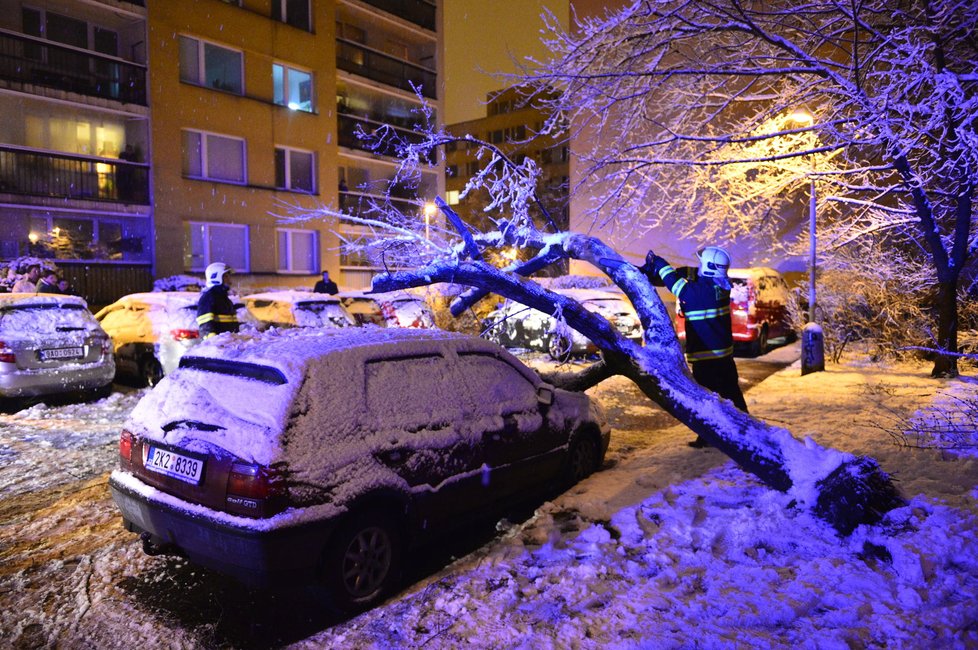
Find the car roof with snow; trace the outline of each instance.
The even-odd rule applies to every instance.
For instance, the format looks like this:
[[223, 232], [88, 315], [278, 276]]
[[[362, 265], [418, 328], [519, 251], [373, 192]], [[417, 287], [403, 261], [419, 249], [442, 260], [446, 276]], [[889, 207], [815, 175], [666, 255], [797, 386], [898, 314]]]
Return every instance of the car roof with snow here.
[[728, 277], [735, 278], [744, 278], [768, 276], [780, 276], [781, 274], [774, 269], [767, 267], [751, 267], [749, 268], [732, 268], [728, 270]]
[[358, 299], [373, 300], [378, 302], [389, 301], [401, 301], [408, 300], [423, 301], [423, 298], [412, 294], [406, 291], [374, 292], [354, 290], [340, 292], [337, 297], [341, 299]]
[[281, 371], [284, 380], [290, 383], [301, 381], [305, 369], [311, 361], [330, 355], [347, 356], [350, 363], [373, 357], [379, 350], [397, 346], [397, 357], [429, 352], [433, 349], [449, 349], [457, 351], [479, 352], [509, 356], [496, 345], [481, 338], [434, 329], [384, 328], [367, 326], [358, 328], [322, 329], [317, 328], [277, 329], [255, 334], [226, 334], [206, 340], [181, 359], [181, 367], [209, 369], [208, 359], [237, 362], [243, 367], [260, 366]]
[[243, 297], [244, 302], [261, 300], [283, 302], [294, 304], [301, 302], [326, 302], [339, 303], [339, 296], [302, 290], [290, 290], [260, 292], [248, 295]]
[[83, 307], [87, 307], [87, 303], [82, 297], [62, 294], [36, 293], [6, 293], [0, 295], [0, 308], [11, 306], [22, 307], [26, 305], [52, 305], [57, 304], [68, 305], [79, 305]]

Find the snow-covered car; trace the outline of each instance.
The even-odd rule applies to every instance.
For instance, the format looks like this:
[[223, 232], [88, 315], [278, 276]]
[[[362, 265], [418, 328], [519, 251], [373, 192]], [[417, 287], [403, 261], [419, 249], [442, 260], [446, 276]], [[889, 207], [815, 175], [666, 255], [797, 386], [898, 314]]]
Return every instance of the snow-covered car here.
[[[116, 367], [119, 374], [138, 379], [149, 386], [155, 386], [163, 376], [176, 368], [181, 356], [200, 341], [196, 316], [197, 304], [201, 294], [193, 291], [167, 291], [129, 294], [100, 310], [95, 317], [111, 338]], [[233, 296], [239, 321], [243, 323], [256, 323], [239, 300]]]
[[146, 553], [181, 553], [195, 563], [256, 586], [316, 580], [327, 587], [338, 606], [355, 609], [374, 604], [397, 583], [399, 569], [413, 550], [511, 499], [523, 499], [536, 488], [571, 485], [601, 467], [610, 433], [597, 406], [584, 394], [555, 389], [501, 347], [479, 338], [435, 329], [373, 328], [292, 328], [203, 342], [135, 406], [120, 438], [120, 467], [110, 475], [111, 492], [129, 531], [140, 534]]
[[[756, 356], [766, 353], [774, 340], [788, 342], [794, 339], [795, 333], [791, 326], [788, 310], [789, 290], [781, 274], [776, 270], [766, 267], [730, 268], [728, 275], [731, 285], [731, 326], [735, 345], [746, 348], [751, 355]], [[677, 303], [676, 316], [676, 332], [681, 343], [685, 343], [685, 318]]]
[[26, 397], [105, 388], [110, 387], [115, 372], [110, 339], [90, 312], [86, 302], [80, 297], [52, 294], [19, 294], [0, 294], [0, 397]]
[[338, 297], [326, 294], [292, 290], [257, 293], [246, 296], [242, 299], [249, 312], [260, 323], [262, 328], [273, 327], [329, 327], [333, 328], [353, 326], [357, 323], [346, 311]]
[[344, 307], [358, 325], [373, 324], [383, 327], [434, 328], [434, 317], [432, 311], [423, 299], [406, 292], [401, 291], [382, 293], [374, 293], [355, 291], [347, 291], [336, 294]]
[[[487, 317], [483, 324], [483, 336], [508, 348], [545, 351], [555, 360], [564, 360], [571, 356], [578, 356], [596, 352], [597, 347], [583, 335], [568, 327], [559, 327], [558, 321], [551, 316], [508, 299]], [[605, 317], [625, 337], [640, 343], [643, 333], [640, 320], [634, 308], [624, 294], [600, 289], [561, 289], [558, 293], [577, 300], [587, 310]]]

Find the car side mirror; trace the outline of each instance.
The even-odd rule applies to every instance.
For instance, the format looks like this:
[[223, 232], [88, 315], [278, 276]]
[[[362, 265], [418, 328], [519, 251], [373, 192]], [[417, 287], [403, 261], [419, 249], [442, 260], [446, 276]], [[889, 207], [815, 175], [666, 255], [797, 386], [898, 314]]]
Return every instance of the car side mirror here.
[[547, 384], [542, 384], [537, 389], [537, 396], [538, 402], [542, 405], [548, 406], [553, 403], [554, 393], [554, 387]]

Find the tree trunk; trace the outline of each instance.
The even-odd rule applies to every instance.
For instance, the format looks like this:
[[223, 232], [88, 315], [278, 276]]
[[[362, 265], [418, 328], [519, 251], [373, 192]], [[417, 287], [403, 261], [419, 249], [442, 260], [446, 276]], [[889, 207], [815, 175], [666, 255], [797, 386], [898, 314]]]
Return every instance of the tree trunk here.
[[[937, 334], [937, 344], [940, 349], [953, 353], [958, 353], [957, 333], [958, 329], [957, 291], [957, 277], [951, 280], [938, 282], [938, 289], [936, 298], [937, 320], [938, 329]], [[938, 354], [931, 375], [935, 377], [952, 378], [958, 376], [957, 356]]]
[[[550, 377], [557, 385], [582, 390], [612, 375], [621, 374], [631, 378], [648, 397], [770, 487], [791, 493], [799, 505], [809, 508], [845, 535], [861, 523], [873, 523], [889, 510], [903, 502], [889, 478], [873, 460], [823, 448], [813, 442], [796, 440], [790, 433], [749, 416], [694, 381], [684, 359], [666, 308], [643, 274], [601, 242], [588, 236], [568, 234], [561, 244], [570, 257], [587, 260], [608, 274], [633, 302], [645, 328], [644, 347], [622, 337], [605, 319], [586, 310], [573, 299], [545, 290], [537, 284], [502, 271], [483, 262], [451, 260], [416, 270], [375, 275], [372, 290], [383, 291], [428, 285], [437, 282], [451, 282], [485, 289], [552, 315], [559, 311], [568, 325], [586, 336], [602, 350], [604, 364], [579, 376], [557, 375]], [[553, 252], [553, 240], [545, 246]]]

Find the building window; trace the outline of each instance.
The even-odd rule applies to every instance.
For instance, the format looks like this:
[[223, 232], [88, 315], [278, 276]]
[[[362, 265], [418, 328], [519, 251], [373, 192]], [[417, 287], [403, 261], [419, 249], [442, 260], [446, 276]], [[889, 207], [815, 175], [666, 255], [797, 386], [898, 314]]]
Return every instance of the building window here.
[[279, 64], [273, 64], [273, 74], [274, 102], [279, 105], [286, 106], [293, 110], [309, 112], [314, 112], [315, 106], [313, 91], [313, 74]]
[[190, 37], [180, 35], [180, 77], [181, 81], [241, 95], [243, 94], [243, 56], [242, 52]]
[[211, 262], [222, 262], [238, 272], [248, 272], [250, 267], [248, 226], [244, 225], [206, 222], [188, 222], [185, 246], [185, 268], [190, 271], [203, 271]]
[[457, 190], [451, 190], [446, 192], [446, 202], [450, 205], [457, 205], [460, 200], [460, 192]]
[[309, 0], [273, 0], [272, 5], [274, 19], [306, 31], [312, 31], [311, 24], [310, 4]]
[[183, 130], [183, 173], [186, 177], [241, 183], [245, 183], [245, 143], [243, 139], [190, 130]]
[[282, 147], [276, 147], [275, 152], [276, 188], [309, 193], [315, 193], [315, 178], [316, 174], [315, 153]]
[[318, 232], [310, 230], [288, 229], [277, 229], [278, 273], [297, 273], [310, 274], [318, 272]]

